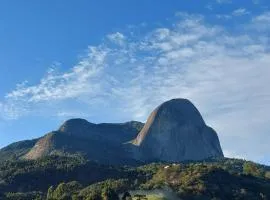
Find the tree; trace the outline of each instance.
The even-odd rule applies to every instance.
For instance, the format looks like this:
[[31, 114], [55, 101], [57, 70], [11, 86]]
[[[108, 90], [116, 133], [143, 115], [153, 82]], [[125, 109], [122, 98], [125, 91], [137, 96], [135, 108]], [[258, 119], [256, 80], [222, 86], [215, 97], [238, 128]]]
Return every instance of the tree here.
[[146, 195], [137, 194], [133, 196], [137, 199], [135, 200], [147, 200], [148, 198], [147, 199]]
[[262, 177], [263, 175], [263, 170], [260, 169], [255, 163], [249, 162], [245, 162], [243, 165], [243, 173], [249, 175], [255, 176], [258, 177]]
[[53, 192], [54, 190], [52, 185], [51, 187], [49, 187], [47, 194], [47, 200], [53, 200]]
[[62, 199], [64, 200], [68, 199], [72, 199], [73, 196], [75, 199], [75, 196], [82, 187], [78, 182], [74, 181], [71, 182], [67, 183], [61, 183], [57, 186], [55, 190], [51, 186], [48, 190], [47, 195], [47, 200], [53, 200], [57, 199], [58, 200]]
[[119, 198], [117, 194], [113, 189], [106, 187], [105, 187], [102, 192], [102, 196], [103, 200], [119, 200]]
[[265, 178], [270, 179], [270, 171], [267, 171], [265, 174]]
[[91, 200], [102, 200], [102, 198], [100, 192], [96, 191], [93, 191], [89, 193], [85, 196], [82, 196], [82, 199]]
[[129, 192], [125, 192], [122, 197], [122, 200], [132, 200], [132, 198]]

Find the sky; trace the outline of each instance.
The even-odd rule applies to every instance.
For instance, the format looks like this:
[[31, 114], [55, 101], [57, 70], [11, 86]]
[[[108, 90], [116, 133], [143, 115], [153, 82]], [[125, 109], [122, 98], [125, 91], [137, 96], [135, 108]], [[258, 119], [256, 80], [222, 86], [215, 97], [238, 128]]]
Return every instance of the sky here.
[[74, 0], [67, 1], [61, 0], [29, 1], [0, 0], [0, 148], [16, 141], [40, 137], [46, 133], [56, 129], [66, 120], [72, 118], [84, 118], [93, 123], [110, 122], [123, 122], [133, 120], [145, 122], [150, 112], [161, 103], [172, 98], [189, 98], [201, 113], [206, 123], [217, 131], [225, 156], [246, 159], [270, 165], [270, 91], [269, 87], [270, 73], [270, 2], [266, 0], [191, 0], [187, 1], [171, 0], [116, 0], [112, 1]]

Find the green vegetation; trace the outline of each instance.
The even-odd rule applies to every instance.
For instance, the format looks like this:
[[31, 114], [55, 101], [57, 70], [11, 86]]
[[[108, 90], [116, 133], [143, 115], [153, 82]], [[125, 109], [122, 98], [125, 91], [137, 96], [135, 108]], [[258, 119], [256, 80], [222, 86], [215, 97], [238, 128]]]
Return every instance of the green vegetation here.
[[31, 192], [23, 193], [17, 192], [19, 193], [7, 193], [5, 197], [8, 200], [27, 200], [31, 199], [36, 200], [42, 200], [43, 198], [43, 194], [40, 192]]
[[166, 198], [158, 195], [148, 195], [145, 197], [149, 200], [166, 200]]
[[249, 162], [245, 162], [243, 165], [243, 173], [249, 175], [251, 175], [257, 177], [263, 177], [265, 173], [263, 170], [264, 169], [259, 168], [255, 163]]
[[0, 163], [0, 194], [6, 193], [6, 194], [10, 193], [9, 197], [10, 196], [18, 195], [23, 196], [23, 195], [19, 193], [24, 193], [29, 196], [28, 192], [37, 191], [41, 192], [44, 196], [50, 186], [56, 186], [63, 182], [77, 181], [81, 184], [85, 186], [101, 181], [112, 178], [123, 178], [127, 177], [130, 172], [121, 168], [115, 168], [110, 166], [100, 165], [96, 163], [88, 161], [83, 158], [79, 156], [66, 157], [52, 156], [51, 157], [47, 157], [37, 160], [30, 161], [22, 160], [9, 161]]
[[270, 171], [266, 171], [265, 173], [265, 177], [266, 179], [270, 179]]
[[170, 188], [174, 194], [183, 199], [270, 199], [270, 168], [266, 166], [260, 165], [247, 161], [235, 159], [231, 159], [209, 160], [201, 162], [189, 162], [178, 164], [158, 163], [154, 163], [138, 167], [122, 167], [102, 165], [86, 160], [80, 156], [52, 156], [33, 161], [17, 160], [11, 160], [0, 163], [0, 199], [15, 200], [89, 200], [114, 200], [121, 199], [123, 195], [129, 191], [150, 191], [144, 196], [138, 192], [137, 197], [133, 194], [133, 199], [161, 200], [165, 197], [150, 192], [156, 189]]
[[160, 168], [154, 176], [146, 184], [142, 184], [142, 188], [150, 190], [156, 188], [161, 188], [167, 186], [171, 188], [181, 197], [185, 199], [262, 199], [262, 197], [270, 197], [270, 182], [258, 177], [242, 174], [244, 173], [230, 173], [224, 170], [222, 166], [214, 164], [198, 164], [179, 165], [171, 166], [167, 168]]
[[22, 156], [24, 155], [34, 146], [38, 139], [34, 139], [32, 140], [27, 140], [13, 143], [4, 148], [0, 150], [0, 162], [3, 162], [8, 160], [17, 159]]

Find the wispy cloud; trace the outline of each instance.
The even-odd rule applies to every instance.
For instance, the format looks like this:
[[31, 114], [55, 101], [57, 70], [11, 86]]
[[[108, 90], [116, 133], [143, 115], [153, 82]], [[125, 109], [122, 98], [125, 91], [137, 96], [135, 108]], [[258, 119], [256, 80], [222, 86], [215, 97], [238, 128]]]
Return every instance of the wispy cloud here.
[[261, 0], [252, 0], [253, 3], [256, 4], [256, 5], [261, 3]]
[[125, 36], [121, 33], [118, 32], [114, 33], [107, 35], [107, 38], [112, 42], [119, 45], [123, 45], [125, 41]]
[[[270, 21], [270, 12], [266, 12], [262, 14], [253, 18], [253, 22], [255, 23], [269, 23]], [[269, 27], [269, 24], [267, 24], [265, 25]], [[262, 24], [258, 24], [260, 25]]]
[[213, 10], [213, 8], [212, 4], [208, 4], [204, 7], [209, 10]]
[[241, 8], [237, 9], [228, 14], [216, 14], [216, 16], [218, 19], [222, 19], [229, 20], [234, 18], [235, 17], [239, 17], [247, 15], [248, 15], [252, 14], [247, 10], [244, 8]]
[[253, 17], [252, 22], [249, 26], [250, 29], [253, 29], [265, 32], [266, 31], [270, 32], [270, 12], [267, 12], [263, 13], [257, 16]]
[[[266, 154], [270, 151], [268, 142], [270, 138], [269, 132], [270, 112], [270, 92], [268, 87], [270, 70], [269, 35], [269, 25], [262, 22], [269, 20], [269, 13], [264, 13], [243, 24], [245, 32], [237, 32], [238, 28], [228, 30], [221, 25], [210, 24], [203, 16], [183, 13], [178, 13], [177, 18], [171, 25], [154, 29], [142, 36], [137, 36], [128, 32], [109, 34], [104, 42], [98, 46], [88, 48], [85, 55], [78, 63], [67, 72], [51, 70], [36, 84], [23, 83], [6, 95], [5, 101], [0, 104], [1, 116], [7, 118], [16, 118], [24, 115], [49, 114], [58, 117], [67, 117], [77, 115], [87, 116], [87, 113], [91, 113], [92, 118], [101, 118], [105, 120], [145, 120], [152, 109], [166, 100], [179, 97], [191, 99], [202, 113], [208, 123], [216, 129], [219, 134], [223, 148], [234, 155], [243, 155], [251, 159], [259, 159], [260, 155]], [[255, 150], [250, 151], [251, 146], [258, 146]]]
[[232, 12], [232, 15], [237, 16], [241, 16], [250, 14], [251, 13], [244, 8], [240, 8], [235, 10]]
[[247, 156], [243, 155], [239, 155], [234, 152], [225, 150], [223, 150], [224, 156], [230, 158], [234, 158], [243, 159]]
[[217, 3], [221, 4], [225, 4], [232, 3], [232, 0], [216, 0]]
[[218, 14], [215, 16], [219, 19], [223, 19], [227, 20], [232, 19], [233, 16], [230, 14]]
[[[32, 86], [28, 86], [27, 83], [19, 84], [15, 90], [11, 92], [6, 95], [6, 99], [10, 100], [19, 101], [23, 101], [31, 103], [54, 100], [58, 100], [77, 97], [78, 95], [87, 92], [88, 93], [95, 93], [99, 86], [97, 79], [103, 68], [106, 67], [105, 58], [108, 50], [98, 47], [89, 47], [88, 52], [86, 57], [84, 58], [75, 66], [68, 72], [59, 74], [52, 69], [48, 70], [48, 74], [43, 78], [41, 79], [39, 84]], [[90, 86], [89, 81], [92, 81]]]

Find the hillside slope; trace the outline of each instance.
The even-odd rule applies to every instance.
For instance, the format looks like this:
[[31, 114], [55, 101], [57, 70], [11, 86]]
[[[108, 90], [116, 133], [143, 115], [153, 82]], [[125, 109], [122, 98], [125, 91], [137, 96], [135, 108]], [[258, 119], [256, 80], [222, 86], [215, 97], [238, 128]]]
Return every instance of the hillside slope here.
[[50, 155], [70, 155], [79, 154], [84, 156], [93, 161], [105, 164], [114, 164], [118, 165], [131, 164], [137, 164], [139, 163], [130, 156], [129, 152], [125, 150], [125, 145], [124, 143], [136, 136], [136, 135], [141, 128], [143, 124], [139, 122], [130, 122], [119, 124], [94, 124], [82, 119], [73, 119], [65, 122], [57, 131], [47, 134], [36, 142], [35, 146], [25, 155], [22, 157], [28, 159], [36, 159]]
[[0, 198], [7, 200], [23, 200], [36, 199], [43, 200], [78, 199], [82, 200], [91, 199], [105, 199], [104, 195], [106, 190], [113, 194], [122, 194], [127, 191], [134, 195], [136, 194], [152, 193], [157, 189], [170, 189], [174, 195], [182, 199], [188, 200], [203, 199], [218, 199], [222, 200], [233, 199], [270, 199], [270, 167], [264, 166], [247, 161], [235, 159], [228, 159], [210, 160], [199, 162], [189, 162], [180, 164], [158, 163], [154, 163], [137, 167], [118, 167], [98, 164], [94, 162], [88, 161], [81, 157], [77, 156], [66, 157], [60, 156], [52, 156], [34, 160], [17, 160], [0, 163]]

